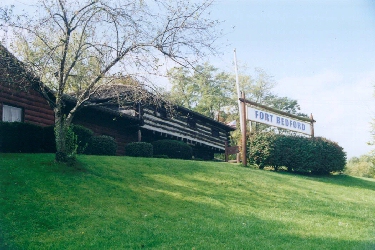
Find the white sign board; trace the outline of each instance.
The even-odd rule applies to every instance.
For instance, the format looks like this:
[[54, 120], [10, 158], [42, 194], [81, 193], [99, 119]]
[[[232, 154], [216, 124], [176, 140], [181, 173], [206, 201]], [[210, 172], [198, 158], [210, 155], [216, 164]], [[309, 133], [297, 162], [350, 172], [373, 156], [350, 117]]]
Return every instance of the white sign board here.
[[265, 111], [251, 107], [247, 107], [247, 120], [248, 120], [265, 124], [272, 126], [277, 127], [302, 133], [309, 135], [311, 135], [311, 124], [306, 122], [299, 121], [288, 117], [277, 114], [271, 112]]

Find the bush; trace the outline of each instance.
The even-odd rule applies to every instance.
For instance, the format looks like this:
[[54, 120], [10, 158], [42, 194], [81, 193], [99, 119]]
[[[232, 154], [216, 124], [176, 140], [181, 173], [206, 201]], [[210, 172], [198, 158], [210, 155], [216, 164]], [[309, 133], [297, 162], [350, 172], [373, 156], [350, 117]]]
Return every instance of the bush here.
[[149, 143], [143, 142], [135, 142], [131, 143], [128, 143], [125, 147], [125, 153], [127, 156], [140, 157], [153, 157], [153, 145]]
[[[77, 137], [73, 131], [72, 126], [68, 126], [70, 127], [64, 127], [65, 131], [65, 152], [59, 151], [57, 151], [55, 156], [55, 160], [59, 162], [64, 162], [68, 164], [69, 165], [74, 165], [76, 161], [76, 157], [78, 145], [77, 142]], [[54, 134], [58, 141], [59, 140], [57, 133]], [[56, 132], [56, 126], [55, 128], [55, 132]]]
[[346, 155], [342, 148], [336, 143], [324, 138], [319, 137], [315, 138], [310, 138], [299, 136], [294, 136], [278, 135], [271, 133], [260, 133], [254, 135], [250, 140], [248, 145], [249, 147], [248, 155], [249, 161], [259, 166], [259, 168], [263, 168], [266, 166], [270, 166], [275, 168], [275, 170], [282, 166], [287, 167], [288, 171], [303, 172], [318, 174], [326, 174], [335, 171], [341, 171], [344, 169], [346, 161]]
[[[93, 135], [93, 133], [91, 130], [80, 125], [71, 125], [72, 130], [77, 138], [77, 153], [79, 154], [83, 154], [88, 145], [88, 144], [90, 140]], [[55, 153], [56, 151], [56, 144], [54, 130], [54, 126], [43, 127], [43, 152], [50, 153]]]
[[152, 143], [154, 152], [153, 151], [154, 155], [165, 155], [169, 157], [169, 158], [182, 159], [191, 159], [192, 157], [192, 150], [191, 146], [190, 146], [185, 143], [180, 141], [170, 140], [160, 140]]
[[83, 154], [85, 151], [90, 141], [90, 140], [94, 134], [93, 131], [83, 126], [79, 125], [72, 125], [72, 129], [74, 133], [77, 137], [77, 142], [78, 146], [77, 151], [78, 154]]
[[248, 143], [247, 158], [249, 163], [255, 164], [261, 169], [262, 169], [266, 166], [274, 165], [271, 159], [271, 153], [273, 152], [274, 148], [274, 144], [276, 139], [276, 135], [273, 133], [258, 133], [251, 137], [250, 141]]
[[313, 173], [318, 174], [324, 174], [335, 171], [343, 171], [345, 167], [346, 163], [346, 154], [343, 150], [337, 143], [321, 137], [318, 137], [313, 139], [315, 146], [318, 150], [316, 161], [317, 161], [316, 168], [312, 170]]
[[374, 155], [368, 154], [370, 155], [363, 155], [358, 158], [359, 157], [354, 157], [349, 160], [344, 170], [345, 174], [355, 176], [370, 178], [375, 178], [375, 162]]
[[0, 122], [0, 152], [13, 153], [32, 153], [43, 152], [43, 128], [39, 126], [27, 123], [13, 122]]
[[42, 149], [43, 147], [43, 152], [48, 153], [55, 153], [56, 151], [56, 143], [54, 130], [54, 126], [46, 126], [48, 127], [43, 127], [43, 142]]
[[87, 148], [86, 147], [86, 152], [87, 154], [96, 155], [116, 155], [117, 145], [117, 144], [114, 138], [109, 136], [102, 135], [100, 136], [94, 136], [91, 138]]

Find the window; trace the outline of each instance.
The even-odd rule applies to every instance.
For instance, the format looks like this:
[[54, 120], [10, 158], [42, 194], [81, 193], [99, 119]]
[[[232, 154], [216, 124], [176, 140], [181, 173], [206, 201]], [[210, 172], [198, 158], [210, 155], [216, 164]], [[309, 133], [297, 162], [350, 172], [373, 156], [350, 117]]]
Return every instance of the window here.
[[22, 120], [22, 108], [19, 108], [7, 105], [3, 105], [2, 116], [2, 121], [5, 122], [21, 122]]

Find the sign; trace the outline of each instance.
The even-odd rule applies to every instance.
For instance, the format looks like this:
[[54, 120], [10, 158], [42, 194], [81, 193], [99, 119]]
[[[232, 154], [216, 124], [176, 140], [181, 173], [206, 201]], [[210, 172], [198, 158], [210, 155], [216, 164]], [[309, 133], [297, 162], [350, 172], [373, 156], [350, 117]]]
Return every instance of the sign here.
[[239, 147], [237, 146], [233, 146], [231, 147], [227, 147], [226, 150], [227, 154], [232, 155], [232, 154], [236, 154], [240, 152], [239, 149]]
[[278, 114], [266, 111], [251, 107], [247, 107], [247, 118], [248, 120], [261, 123], [276, 127], [277, 127], [302, 133], [309, 135], [311, 135], [311, 124], [307, 122], [303, 122], [296, 119], [290, 118], [286, 116], [282, 116]]

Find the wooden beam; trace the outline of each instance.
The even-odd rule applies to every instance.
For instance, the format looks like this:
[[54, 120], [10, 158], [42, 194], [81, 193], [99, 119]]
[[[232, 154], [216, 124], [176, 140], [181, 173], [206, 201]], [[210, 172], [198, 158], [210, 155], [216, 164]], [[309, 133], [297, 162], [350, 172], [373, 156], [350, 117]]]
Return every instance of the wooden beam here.
[[311, 118], [303, 117], [295, 115], [282, 111], [269, 107], [266, 106], [252, 101], [247, 100], [244, 98], [242, 98], [238, 99], [242, 102], [247, 103], [254, 106], [259, 107], [263, 109], [268, 110], [275, 113], [282, 115], [287, 116], [294, 119], [297, 119], [311, 123], [317, 122]]
[[315, 122], [313, 118], [313, 117], [312, 113], [310, 116], [311, 124], [311, 137], [314, 138], [314, 122]]
[[138, 142], [141, 142], [142, 140], [142, 135], [141, 130], [142, 129], [138, 128]]

